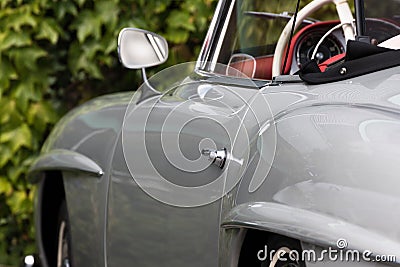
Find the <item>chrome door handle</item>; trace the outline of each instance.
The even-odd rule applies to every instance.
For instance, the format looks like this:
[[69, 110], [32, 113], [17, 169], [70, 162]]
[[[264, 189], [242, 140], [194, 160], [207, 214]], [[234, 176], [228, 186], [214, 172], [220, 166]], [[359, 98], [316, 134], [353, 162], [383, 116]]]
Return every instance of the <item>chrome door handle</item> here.
[[208, 158], [212, 163], [216, 165], [220, 168], [222, 169], [224, 167], [226, 160], [227, 156], [227, 152], [226, 148], [224, 148], [220, 150], [216, 150], [204, 149], [202, 151], [202, 155], [207, 156], [208, 156]]

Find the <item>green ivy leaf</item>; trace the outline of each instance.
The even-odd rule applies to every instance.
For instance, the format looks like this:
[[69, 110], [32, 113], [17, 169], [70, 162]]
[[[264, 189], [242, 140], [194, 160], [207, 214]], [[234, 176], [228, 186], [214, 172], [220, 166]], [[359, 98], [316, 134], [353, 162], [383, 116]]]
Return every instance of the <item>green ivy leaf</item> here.
[[167, 20], [168, 26], [169, 28], [174, 29], [184, 29], [188, 31], [195, 31], [196, 29], [194, 25], [193, 24], [194, 19], [189, 13], [182, 11], [175, 10], [169, 15]]
[[40, 91], [35, 88], [35, 84], [30, 81], [30, 77], [26, 77], [26, 79], [21, 81], [16, 85], [15, 89], [12, 93], [13, 98], [17, 101], [16, 102], [18, 108], [23, 111], [27, 111], [28, 105], [30, 100], [37, 101], [41, 100], [40, 99], [41, 95]]
[[111, 53], [116, 51], [117, 49], [117, 41], [116, 43], [115, 38], [104, 38], [102, 44], [103, 49], [104, 47], [104, 52], [107, 56], [108, 55]]
[[96, 1], [95, 4], [95, 12], [96, 16], [100, 19], [101, 23], [105, 25], [108, 29], [109, 28], [113, 29], [115, 26], [117, 22], [118, 18], [119, 9], [116, 2], [107, 0], [109, 1]]
[[33, 28], [37, 27], [37, 22], [35, 17], [32, 15], [30, 6], [28, 5], [23, 5], [16, 9], [8, 9], [6, 12], [8, 11], [8, 16], [7, 16], [5, 21], [14, 31], [19, 32], [20, 32], [22, 27], [25, 26], [29, 26]]
[[92, 60], [97, 52], [102, 48], [97, 42], [91, 42], [82, 47], [82, 46], [76, 43], [71, 46], [70, 53], [70, 60], [68, 61], [68, 65], [71, 71], [76, 75], [82, 70], [86, 72], [91, 77], [98, 79], [102, 79], [103, 77], [101, 72], [97, 63]]
[[168, 29], [167, 34], [166, 32], [165, 38], [169, 41], [173, 42], [174, 43], [183, 43], [187, 41], [189, 37], [189, 32], [185, 30], [179, 29]]
[[77, 6], [81, 6], [79, 7], [83, 6], [86, 1], [87, 0], [75, 0], [75, 2], [79, 5]]
[[24, 47], [22, 48], [14, 49], [10, 52], [10, 56], [13, 60], [18, 70], [23, 72], [27, 69], [28, 70], [38, 70], [37, 60], [42, 57], [46, 56], [47, 52], [42, 49], [38, 47]]
[[75, 17], [76, 16], [78, 15], [78, 10], [74, 3], [70, 1], [58, 1], [54, 3], [55, 6], [51, 9], [53, 9], [55, 13], [55, 16], [59, 22], [61, 20], [68, 14], [69, 14]]
[[2, 176], [0, 176], [0, 195], [3, 194], [7, 196], [11, 194], [12, 190], [12, 185], [8, 182], [6, 177]]
[[25, 208], [26, 210], [26, 204], [24, 203], [28, 197], [25, 192], [21, 191], [16, 191], [7, 198], [6, 202], [7, 204], [10, 208], [12, 212], [12, 213], [17, 214], [21, 213]]
[[101, 31], [101, 27], [102, 25], [100, 17], [97, 16], [94, 12], [85, 10], [80, 15], [72, 25], [71, 29], [76, 29], [77, 31], [77, 35], [79, 43], [82, 43], [90, 36], [94, 37], [96, 40], [100, 39]]
[[0, 100], [0, 124], [2, 125], [1, 129], [2, 131], [15, 128], [22, 123], [23, 119], [21, 115], [16, 108], [16, 101], [13, 99], [9, 99], [11, 98], [7, 97]]
[[[14, 80], [18, 78], [18, 75], [16, 71], [12, 65], [7, 58], [3, 57], [1, 57], [0, 60], [0, 90], [2, 91], [6, 91], [6, 89], [8, 89], [10, 85], [10, 80]], [[1, 99], [2, 92], [0, 93], [0, 97]]]
[[32, 139], [31, 132], [27, 124], [22, 124], [21, 126], [15, 129], [11, 130], [1, 133], [0, 138], [0, 143], [4, 143], [8, 142], [12, 153], [14, 153], [19, 149], [22, 147], [31, 148], [32, 144], [31, 145]]
[[0, 51], [4, 51], [12, 47], [17, 47], [28, 46], [32, 44], [30, 37], [27, 33], [23, 32], [17, 32], [8, 31], [4, 32], [0, 32]]
[[2, 0], [0, 3], [0, 5], [1, 9], [5, 9], [9, 3], [13, 2], [13, 0]]
[[17, 183], [18, 179], [21, 175], [22, 174], [26, 172], [26, 167], [21, 165], [12, 165], [7, 168], [7, 176], [10, 180], [13, 183]]
[[53, 124], [57, 121], [58, 117], [54, 111], [53, 107], [47, 102], [45, 102], [39, 103], [38, 101], [38, 103], [34, 103], [30, 105], [27, 116], [28, 123], [31, 125], [34, 125], [34, 128], [41, 129], [46, 129], [47, 124]]
[[1, 144], [0, 147], [0, 168], [3, 168], [8, 161], [12, 158], [13, 154], [11, 151], [11, 149], [5, 144]]
[[60, 33], [62, 33], [62, 30], [58, 24], [54, 19], [44, 19], [40, 22], [39, 27], [39, 31], [36, 36], [37, 39], [45, 39], [49, 40], [52, 44], [56, 44], [58, 40]]

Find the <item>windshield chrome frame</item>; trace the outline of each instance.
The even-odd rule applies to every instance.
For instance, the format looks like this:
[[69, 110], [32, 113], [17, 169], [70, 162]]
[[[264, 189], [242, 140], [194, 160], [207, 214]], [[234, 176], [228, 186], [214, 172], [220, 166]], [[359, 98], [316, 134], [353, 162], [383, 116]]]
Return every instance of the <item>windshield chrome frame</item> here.
[[218, 58], [226, 33], [231, 17], [236, 0], [220, 0], [218, 4], [204, 42], [196, 64], [196, 70], [207, 72], [213, 72], [215, 67], [217, 63]]
[[199, 69], [204, 69], [208, 58], [211, 51], [212, 44], [216, 34], [215, 31], [218, 24], [219, 24], [221, 19], [220, 15], [222, 8], [224, 0], [220, 0], [218, 3], [216, 8], [211, 22], [206, 35], [204, 39], [202, 47], [199, 54], [195, 68], [196, 70]]

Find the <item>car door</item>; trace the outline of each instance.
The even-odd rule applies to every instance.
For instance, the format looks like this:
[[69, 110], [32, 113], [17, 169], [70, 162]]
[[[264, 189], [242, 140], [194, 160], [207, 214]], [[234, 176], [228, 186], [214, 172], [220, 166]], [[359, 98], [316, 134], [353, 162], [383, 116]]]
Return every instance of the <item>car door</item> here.
[[[226, 85], [220, 81], [198, 80], [188, 78], [160, 95], [149, 98], [137, 103], [140, 95], [134, 97], [127, 109], [122, 130], [112, 163], [111, 179], [109, 191], [106, 240], [108, 266], [156, 266], [161, 264], [165, 266], [212, 266], [218, 266], [218, 243], [222, 198], [227, 193], [232, 195], [248, 161], [249, 149], [249, 138], [257, 128], [252, 129], [255, 119], [249, 113], [248, 102], [256, 95], [253, 87]], [[221, 164], [221, 159], [213, 162], [214, 152], [227, 158], [225, 164]]]

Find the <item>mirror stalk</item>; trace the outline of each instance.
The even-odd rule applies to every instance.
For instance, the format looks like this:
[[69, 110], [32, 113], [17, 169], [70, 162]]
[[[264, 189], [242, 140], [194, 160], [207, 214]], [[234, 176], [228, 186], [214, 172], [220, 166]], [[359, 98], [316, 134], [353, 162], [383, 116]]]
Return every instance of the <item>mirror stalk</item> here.
[[155, 89], [154, 89], [148, 80], [147, 77], [145, 68], [141, 68], [141, 72], [144, 83], [143, 84], [141, 87], [142, 92], [141, 93], [140, 97], [137, 103], [139, 103], [153, 96], [157, 95], [161, 95], [162, 94]]

